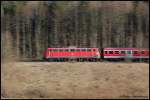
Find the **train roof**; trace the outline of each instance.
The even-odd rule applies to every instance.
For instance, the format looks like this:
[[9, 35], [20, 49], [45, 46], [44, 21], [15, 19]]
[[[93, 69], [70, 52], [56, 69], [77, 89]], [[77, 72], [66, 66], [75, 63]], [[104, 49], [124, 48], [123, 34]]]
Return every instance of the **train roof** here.
[[150, 50], [147, 48], [104, 48], [104, 50]]
[[88, 48], [81, 48], [73, 47], [69, 47], [67, 48], [46, 48], [49, 49], [99, 49], [94, 47]]

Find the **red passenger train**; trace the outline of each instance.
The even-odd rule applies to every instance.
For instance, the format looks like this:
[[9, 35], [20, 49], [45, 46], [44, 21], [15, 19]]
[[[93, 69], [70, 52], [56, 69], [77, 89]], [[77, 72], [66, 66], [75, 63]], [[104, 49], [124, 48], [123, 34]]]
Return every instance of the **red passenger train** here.
[[59, 60], [60, 61], [65, 61], [71, 59], [75, 59], [81, 61], [98, 61], [102, 59], [116, 60], [117, 58], [117, 60], [120, 59], [118, 60], [124, 59], [122, 60], [126, 59], [130, 59], [135, 60], [140, 59], [149, 60], [149, 49], [141, 48], [105, 48], [101, 49], [95, 48], [49, 48], [45, 51], [44, 56], [44, 58], [50, 61]]
[[149, 58], [149, 50], [144, 48], [104, 48], [103, 53], [104, 59], [125, 59], [138, 60], [143, 59], [144, 60], [148, 60]]
[[44, 54], [45, 59], [50, 60], [48, 61], [56, 60], [60, 60], [62, 61], [66, 60], [64, 61], [71, 59], [75, 59], [77, 60], [84, 61], [88, 59], [89, 60], [95, 60], [100, 58], [100, 56], [99, 49], [97, 48], [76, 48], [72, 47], [74, 48], [48, 48]]

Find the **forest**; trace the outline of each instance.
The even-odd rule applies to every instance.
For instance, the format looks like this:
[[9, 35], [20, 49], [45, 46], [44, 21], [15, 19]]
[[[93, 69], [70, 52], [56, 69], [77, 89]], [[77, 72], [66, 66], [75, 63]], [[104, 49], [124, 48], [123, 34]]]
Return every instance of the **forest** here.
[[67, 47], [71, 46], [82, 47], [96, 47], [100, 48], [111, 47], [126, 47], [149, 48], [149, 1], [89, 1], [1, 1], [1, 59], [3, 60], [14, 59], [12, 60], [21, 59], [28, 59], [33, 57], [33, 56], [40, 59], [42, 57], [44, 50], [49, 47]]

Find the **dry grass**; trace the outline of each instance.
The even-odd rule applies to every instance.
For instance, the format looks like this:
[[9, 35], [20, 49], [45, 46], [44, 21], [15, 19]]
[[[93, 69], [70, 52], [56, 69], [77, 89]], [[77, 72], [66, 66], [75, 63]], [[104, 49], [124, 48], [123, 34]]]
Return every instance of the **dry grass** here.
[[149, 89], [149, 64], [143, 63], [115, 63], [107, 62], [109, 63], [95, 62], [75, 62], [77, 63], [61, 62], [58, 63], [54, 62], [15, 62], [17, 63], [12, 63], [2, 64], [2, 90], [1, 88], [2, 94], [2, 98], [67, 98], [85, 98], [83, 99], [92, 98], [131, 98], [148, 98], [149, 92], [148, 87]]

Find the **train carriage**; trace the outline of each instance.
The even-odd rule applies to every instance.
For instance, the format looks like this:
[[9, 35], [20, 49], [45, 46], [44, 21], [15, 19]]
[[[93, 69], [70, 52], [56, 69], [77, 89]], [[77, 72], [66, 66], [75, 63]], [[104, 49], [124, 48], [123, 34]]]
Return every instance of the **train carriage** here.
[[45, 59], [50, 60], [50, 61], [53, 60], [60, 60], [58, 61], [63, 60], [63, 61], [65, 60], [74, 59], [79, 60], [83, 60], [81, 61], [86, 60], [95, 60], [100, 58], [100, 56], [99, 49], [97, 48], [48, 48], [45, 53], [44, 55]]
[[111, 60], [116, 59], [123, 59], [124, 61], [124, 59], [139, 60], [139, 59], [148, 60], [149, 58], [149, 50], [144, 48], [104, 48], [104, 53], [103, 51], [104, 59], [113, 59]]

